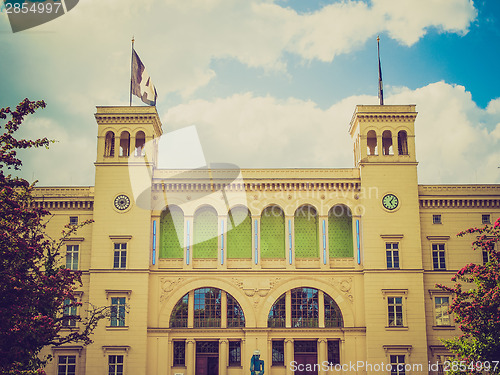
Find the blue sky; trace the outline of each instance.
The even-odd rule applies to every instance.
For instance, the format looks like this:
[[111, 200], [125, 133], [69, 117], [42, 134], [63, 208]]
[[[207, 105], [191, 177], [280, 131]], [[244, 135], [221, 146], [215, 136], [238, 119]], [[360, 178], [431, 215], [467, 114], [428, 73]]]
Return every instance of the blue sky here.
[[[36, 28], [12, 34], [5, 12], [0, 15], [0, 83], [0, 107], [14, 106], [25, 97], [35, 100], [44, 99], [49, 106], [28, 120], [24, 135], [32, 137], [47, 136], [58, 141], [50, 149], [24, 153], [23, 177], [39, 179], [41, 185], [93, 185], [96, 147], [95, 105], [128, 105], [130, 70], [130, 39], [135, 36], [135, 47], [158, 90], [157, 109], [166, 132], [195, 124], [208, 161], [234, 163], [244, 168], [307, 167], [330, 168], [348, 168], [353, 166], [352, 146], [347, 130], [355, 104], [377, 104], [377, 34], [381, 39], [381, 52], [386, 104], [416, 104], [419, 113], [416, 124], [419, 183], [500, 183], [500, 177], [500, 46], [500, 6], [497, 1], [443, 0], [383, 0], [361, 1], [289, 0], [154, 0], [145, 4], [128, 0], [84, 0], [64, 16]], [[133, 105], [143, 105], [137, 97]]]

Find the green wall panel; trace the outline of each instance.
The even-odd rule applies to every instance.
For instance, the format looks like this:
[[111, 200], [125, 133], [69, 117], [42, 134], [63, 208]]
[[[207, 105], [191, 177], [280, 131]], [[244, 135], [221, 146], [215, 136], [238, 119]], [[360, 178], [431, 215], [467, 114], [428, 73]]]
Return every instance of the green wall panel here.
[[352, 220], [350, 209], [345, 206], [335, 206], [330, 210], [328, 220], [329, 255], [333, 258], [348, 257], [353, 257], [353, 243]]
[[315, 209], [310, 206], [301, 206], [295, 213], [294, 225], [295, 255], [296, 258], [316, 258], [319, 256], [318, 251], [318, 217]]
[[182, 259], [184, 256], [183, 242], [184, 236], [184, 216], [182, 210], [177, 207], [171, 207], [162, 212], [160, 220], [160, 245], [159, 258], [176, 259]]
[[194, 218], [193, 229], [193, 238], [194, 242], [193, 247], [193, 258], [196, 259], [200, 258], [207, 259], [217, 259], [218, 243], [218, 218], [215, 209], [208, 207], [204, 207], [197, 211]]
[[264, 259], [277, 259], [275, 258], [285, 259], [285, 220], [283, 211], [277, 206], [266, 207], [261, 216], [260, 227], [260, 244], [261, 258]]
[[227, 225], [228, 229], [227, 236], [227, 255], [228, 259], [252, 259], [252, 226], [251, 217], [247, 208], [245, 207], [236, 207], [229, 212]]

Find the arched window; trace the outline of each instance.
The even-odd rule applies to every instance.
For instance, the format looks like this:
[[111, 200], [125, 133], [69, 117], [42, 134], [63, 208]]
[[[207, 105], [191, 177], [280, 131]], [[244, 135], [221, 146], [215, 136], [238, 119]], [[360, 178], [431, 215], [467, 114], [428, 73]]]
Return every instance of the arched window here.
[[303, 205], [295, 211], [294, 226], [295, 254], [296, 258], [317, 258], [319, 253], [318, 244], [318, 216], [315, 208], [309, 205]]
[[370, 130], [367, 134], [367, 154], [370, 155], [376, 155], [378, 154], [377, 145], [377, 136], [375, 131], [374, 130]]
[[120, 152], [119, 156], [124, 156], [128, 157], [130, 153], [130, 135], [128, 131], [123, 131], [120, 136]]
[[310, 288], [296, 288], [291, 291], [291, 323], [293, 328], [313, 328], [318, 327], [319, 306], [318, 305], [318, 290]]
[[160, 258], [181, 259], [184, 257], [184, 213], [178, 206], [169, 206], [161, 213], [160, 222], [160, 247], [159, 256]]
[[135, 140], [135, 156], [144, 156], [145, 154], [145, 148], [144, 150], [145, 144], [145, 134], [143, 131], [139, 131], [136, 133]]
[[[287, 307], [291, 310], [291, 328], [334, 328], [343, 326], [343, 318], [340, 309], [334, 300], [327, 294], [315, 288], [302, 287], [290, 290], [290, 303], [286, 299], [286, 293], [281, 295], [276, 301], [271, 308], [268, 317], [268, 328], [286, 327], [286, 320], [287, 302], [292, 305]], [[321, 311], [324, 315], [324, 327], [319, 327], [319, 315]], [[320, 296], [322, 293], [324, 301], [323, 306], [319, 306]]]
[[110, 131], [109, 130], [106, 134], [105, 139], [105, 145], [104, 156], [114, 156], [115, 141], [115, 137], [114, 132]]
[[335, 302], [329, 295], [325, 294], [324, 297], [325, 321], [325, 328], [343, 327], [343, 321], [341, 312], [338, 306]]
[[178, 301], [173, 310], [170, 319], [170, 328], [188, 328], [188, 294], [186, 294]]
[[392, 135], [391, 131], [387, 130], [385, 130], [382, 134], [383, 155], [393, 155], [393, 150], [392, 145], [393, 147], [392, 139]]
[[260, 245], [261, 257], [262, 259], [285, 258], [285, 220], [283, 211], [279, 206], [273, 205], [264, 209], [261, 215], [260, 226]]
[[218, 220], [217, 213], [213, 207], [202, 207], [195, 212], [193, 234], [194, 239], [193, 250], [193, 258], [217, 259], [218, 241], [218, 234], [217, 230], [218, 226]]
[[352, 214], [350, 208], [344, 205], [336, 205], [329, 210], [328, 217], [328, 228], [329, 250], [329, 254], [330, 258], [353, 257]]
[[284, 294], [276, 300], [271, 309], [268, 316], [268, 327], [271, 328], [286, 327], [286, 301], [285, 294]]
[[227, 327], [232, 328], [245, 327], [245, 319], [244, 314], [242, 309], [236, 300], [229, 294], [227, 294]]
[[221, 290], [214, 288], [201, 288], [194, 291], [194, 328], [204, 327], [211, 328], [221, 326]]
[[252, 225], [250, 213], [246, 207], [239, 206], [229, 210], [227, 224], [228, 229], [227, 236], [227, 257], [233, 259], [252, 259]]
[[402, 130], [398, 132], [398, 151], [399, 155], [408, 155], [407, 135], [406, 131]]
[[172, 311], [170, 318], [170, 328], [187, 328], [189, 324], [188, 321], [189, 311], [189, 297], [194, 299], [193, 323], [193, 327], [198, 328], [217, 328], [221, 327], [221, 312], [223, 307], [222, 298], [226, 294], [227, 327], [232, 328], [245, 327], [245, 318], [244, 313], [241, 307], [234, 297], [224, 291], [216, 288], [204, 287], [192, 291], [183, 296], [177, 303]]

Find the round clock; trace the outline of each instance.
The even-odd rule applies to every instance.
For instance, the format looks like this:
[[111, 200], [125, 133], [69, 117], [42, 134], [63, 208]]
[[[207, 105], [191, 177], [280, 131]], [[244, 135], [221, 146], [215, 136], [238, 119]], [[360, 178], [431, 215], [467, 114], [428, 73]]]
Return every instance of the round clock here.
[[129, 197], [123, 194], [121, 194], [117, 196], [114, 201], [114, 204], [117, 209], [122, 211], [127, 209], [130, 205], [130, 201]]
[[386, 194], [382, 199], [382, 203], [384, 208], [391, 211], [397, 208], [399, 204], [399, 201], [397, 197], [393, 194]]

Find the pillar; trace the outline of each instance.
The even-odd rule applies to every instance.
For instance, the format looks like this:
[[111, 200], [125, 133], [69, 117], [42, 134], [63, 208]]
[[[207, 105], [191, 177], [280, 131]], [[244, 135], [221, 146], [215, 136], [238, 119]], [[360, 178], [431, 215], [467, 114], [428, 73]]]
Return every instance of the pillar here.
[[193, 328], [194, 326], [194, 290], [190, 290], [192, 291], [189, 291], [188, 300], [188, 328]]
[[290, 364], [294, 359], [294, 340], [290, 338], [286, 339], [285, 340], [285, 366], [286, 370], [285, 374], [288, 375], [293, 375], [293, 372], [291, 367]]
[[[318, 339], [318, 363], [321, 364], [328, 360], [327, 343], [327, 339], [325, 338], [322, 338]], [[320, 374], [325, 374], [329, 373], [327, 371], [323, 371], [320, 366]]]
[[226, 339], [219, 339], [219, 375], [227, 375], [228, 359], [228, 340]]
[[285, 294], [285, 299], [286, 319], [286, 325], [285, 323], [286, 328], [291, 328], [291, 314], [292, 316], [291, 309], [291, 290], [287, 290]]
[[221, 328], [227, 328], [227, 294], [225, 291], [221, 291]]
[[320, 328], [324, 328], [325, 326], [325, 315], [324, 296], [324, 292], [320, 290], [318, 292], [318, 314], [319, 312], [318, 321], [318, 327]]
[[196, 361], [195, 350], [195, 341], [192, 339], [188, 339], [187, 342], [186, 364], [187, 370], [186, 374], [189, 375], [195, 375], [195, 365]]

